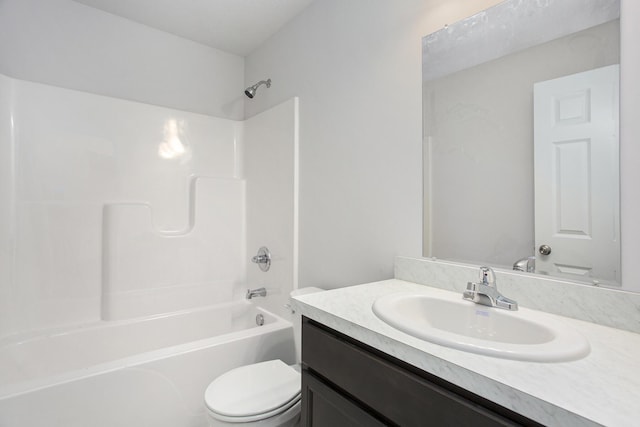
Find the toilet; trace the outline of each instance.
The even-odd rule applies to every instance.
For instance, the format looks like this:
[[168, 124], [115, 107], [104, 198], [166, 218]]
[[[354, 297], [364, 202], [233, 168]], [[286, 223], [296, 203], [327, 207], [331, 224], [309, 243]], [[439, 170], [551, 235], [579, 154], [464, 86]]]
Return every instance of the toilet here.
[[[205, 390], [205, 400], [208, 416], [209, 426], [214, 427], [224, 426], [291, 427], [299, 425], [301, 402], [301, 380], [299, 365], [290, 366], [279, 360], [270, 360], [232, 369], [215, 379]], [[297, 363], [300, 361], [301, 319], [299, 315], [292, 314]], [[309, 287], [291, 291], [291, 296], [320, 292], [322, 289]]]

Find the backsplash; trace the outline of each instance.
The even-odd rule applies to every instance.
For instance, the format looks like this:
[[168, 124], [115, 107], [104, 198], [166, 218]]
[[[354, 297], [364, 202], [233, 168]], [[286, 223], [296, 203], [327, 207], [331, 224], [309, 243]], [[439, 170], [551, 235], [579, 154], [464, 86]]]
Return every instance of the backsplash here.
[[[500, 292], [507, 297], [516, 300], [520, 306], [629, 331], [640, 334], [640, 294], [607, 288], [585, 285], [559, 279], [508, 270], [495, 269], [497, 286]], [[478, 280], [478, 272], [479, 266], [432, 259], [401, 257], [396, 257], [394, 278], [461, 293], [465, 290], [467, 282]]]

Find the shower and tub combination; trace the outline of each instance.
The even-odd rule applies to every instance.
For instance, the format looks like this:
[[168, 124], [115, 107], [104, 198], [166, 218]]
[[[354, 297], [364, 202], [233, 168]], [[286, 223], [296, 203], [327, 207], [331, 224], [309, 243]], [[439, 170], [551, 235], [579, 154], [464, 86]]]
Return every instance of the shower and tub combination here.
[[[204, 392], [213, 379], [234, 368], [276, 358], [289, 365], [295, 362], [293, 328], [284, 305], [295, 284], [296, 240], [292, 207], [297, 203], [295, 171], [297, 100], [293, 99], [245, 121], [228, 120], [13, 79], [0, 75], [0, 195], [5, 201], [0, 210], [0, 426], [207, 426]], [[269, 271], [264, 272], [250, 261], [257, 248], [267, 245], [275, 255]], [[266, 297], [245, 298], [248, 289], [265, 288]], [[271, 153], [270, 162], [264, 162], [264, 149]], [[265, 196], [265, 188], [279, 190]]]

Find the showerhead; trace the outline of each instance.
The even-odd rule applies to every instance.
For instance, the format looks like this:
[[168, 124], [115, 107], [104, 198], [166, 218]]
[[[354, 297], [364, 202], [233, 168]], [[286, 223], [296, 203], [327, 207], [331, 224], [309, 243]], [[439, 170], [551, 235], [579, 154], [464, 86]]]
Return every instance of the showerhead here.
[[246, 96], [251, 99], [254, 98], [255, 94], [257, 90], [260, 85], [265, 84], [267, 88], [270, 88], [271, 84], [271, 79], [267, 79], [266, 81], [262, 80], [252, 86], [246, 88], [245, 93]]

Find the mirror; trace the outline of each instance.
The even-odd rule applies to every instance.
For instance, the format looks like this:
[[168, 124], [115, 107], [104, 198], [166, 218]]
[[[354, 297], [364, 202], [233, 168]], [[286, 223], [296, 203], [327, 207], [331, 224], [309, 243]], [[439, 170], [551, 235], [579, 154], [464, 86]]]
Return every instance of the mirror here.
[[619, 121], [619, 0], [554, 0], [543, 2], [509, 0], [423, 38], [424, 256], [517, 269], [600, 285], [620, 286], [619, 156], [618, 151]]

